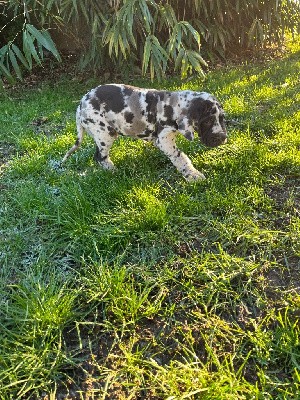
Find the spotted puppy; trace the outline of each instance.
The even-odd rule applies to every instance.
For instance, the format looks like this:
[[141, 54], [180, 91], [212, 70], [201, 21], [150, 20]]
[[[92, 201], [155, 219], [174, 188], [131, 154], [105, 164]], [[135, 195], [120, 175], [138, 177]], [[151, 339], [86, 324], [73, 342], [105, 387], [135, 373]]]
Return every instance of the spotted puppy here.
[[163, 90], [143, 89], [121, 84], [107, 84], [96, 87], [86, 94], [82, 99], [76, 113], [77, 137], [75, 145], [67, 152], [62, 161], [64, 162], [82, 143], [84, 131], [88, 132], [96, 144], [95, 160], [105, 169], [113, 169], [114, 165], [109, 156], [109, 151], [118, 134], [142, 139], [147, 141], [151, 141], [166, 154], [174, 165], [188, 181], [192, 181], [205, 178], [203, 174], [194, 168], [189, 158], [177, 148], [175, 141], [177, 134], [180, 133], [189, 140], [194, 140], [194, 129], [197, 131], [202, 142], [209, 147], [215, 147], [226, 142], [227, 136], [224, 120], [224, 113], [216, 98], [205, 92], [195, 92], [186, 90], [173, 92]]

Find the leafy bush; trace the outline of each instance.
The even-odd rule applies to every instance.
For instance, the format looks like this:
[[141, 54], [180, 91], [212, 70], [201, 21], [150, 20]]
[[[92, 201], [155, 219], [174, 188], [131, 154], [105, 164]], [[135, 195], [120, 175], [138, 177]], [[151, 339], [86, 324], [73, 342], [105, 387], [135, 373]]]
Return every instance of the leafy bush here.
[[[11, 23], [5, 23], [0, 32], [4, 46], [0, 50], [0, 75], [10, 79], [14, 76], [22, 77], [20, 64], [27, 69], [32, 69], [32, 61], [40, 64], [43, 60], [45, 49], [59, 60], [60, 56], [46, 28], [55, 26], [65, 31], [69, 31], [81, 44], [83, 55], [80, 62], [82, 68], [91, 67], [95, 69], [112, 69], [130, 73], [133, 69], [140, 74], [150, 74], [151, 79], [164, 77], [167, 72], [177, 72], [184, 78], [191, 74], [203, 74], [203, 67], [206, 63], [200, 54], [200, 41], [206, 58], [223, 57], [238, 53], [242, 50], [274, 43], [278, 44], [282, 42], [284, 33], [300, 31], [300, 3], [295, 0], [228, 0], [224, 1], [194, 0], [171, 0], [167, 2], [158, 0], [59, 0], [47, 0], [40, 2], [33, 0], [8, 0], [2, 10], [3, 22], [11, 14]], [[3, 32], [9, 29], [12, 34], [7, 40]], [[80, 39], [80, 30], [84, 26], [85, 39]], [[20, 29], [20, 19], [23, 23]]]

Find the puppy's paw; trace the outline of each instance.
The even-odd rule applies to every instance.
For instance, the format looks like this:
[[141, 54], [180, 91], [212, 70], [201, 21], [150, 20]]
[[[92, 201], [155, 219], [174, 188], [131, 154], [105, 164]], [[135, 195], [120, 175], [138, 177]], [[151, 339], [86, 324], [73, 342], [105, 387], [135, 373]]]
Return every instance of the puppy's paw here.
[[101, 167], [106, 170], [115, 171], [116, 169], [116, 168], [112, 161], [108, 158], [107, 160], [99, 162], [98, 160], [98, 162]]
[[185, 176], [185, 178], [188, 182], [192, 182], [204, 180], [206, 179], [204, 175], [200, 172], [196, 170], [194, 170]]

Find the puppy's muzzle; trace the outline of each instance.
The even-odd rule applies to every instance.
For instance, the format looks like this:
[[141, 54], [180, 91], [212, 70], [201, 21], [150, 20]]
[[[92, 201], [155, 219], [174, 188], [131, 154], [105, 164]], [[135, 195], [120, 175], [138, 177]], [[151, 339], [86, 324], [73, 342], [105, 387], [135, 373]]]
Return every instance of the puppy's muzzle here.
[[202, 140], [205, 145], [209, 147], [216, 147], [226, 143], [228, 138], [227, 133], [222, 131], [220, 132], [211, 134], [211, 135], [203, 137]]

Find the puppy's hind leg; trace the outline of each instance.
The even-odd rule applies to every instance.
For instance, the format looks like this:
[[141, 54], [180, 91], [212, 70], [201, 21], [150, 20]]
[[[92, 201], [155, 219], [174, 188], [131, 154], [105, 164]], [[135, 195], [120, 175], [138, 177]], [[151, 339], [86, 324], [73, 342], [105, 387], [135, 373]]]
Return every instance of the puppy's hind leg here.
[[61, 163], [63, 163], [68, 159], [70, 155], [76, 151], [80, 146], [83, 140], [84, 134], [84, 129], [81, 123], [80, 116], [80, 107], [77, 108], [76, 117], [77, 134], [77, 138], [75, 143], [73, 147], [67, 152], [63, 158]]
[[95, 135], [94, 138], [96, 145], [96, 150], [94, 158], [104, 169], [110, 170], [114, 170], [116, 168], [115, 167], [109, 156], [109, 152], [111, 147], [113, 143], [117, 137], [117, 133], [113, 131], [105, 131], [105, 129], [103, 129], [100, 135]]

